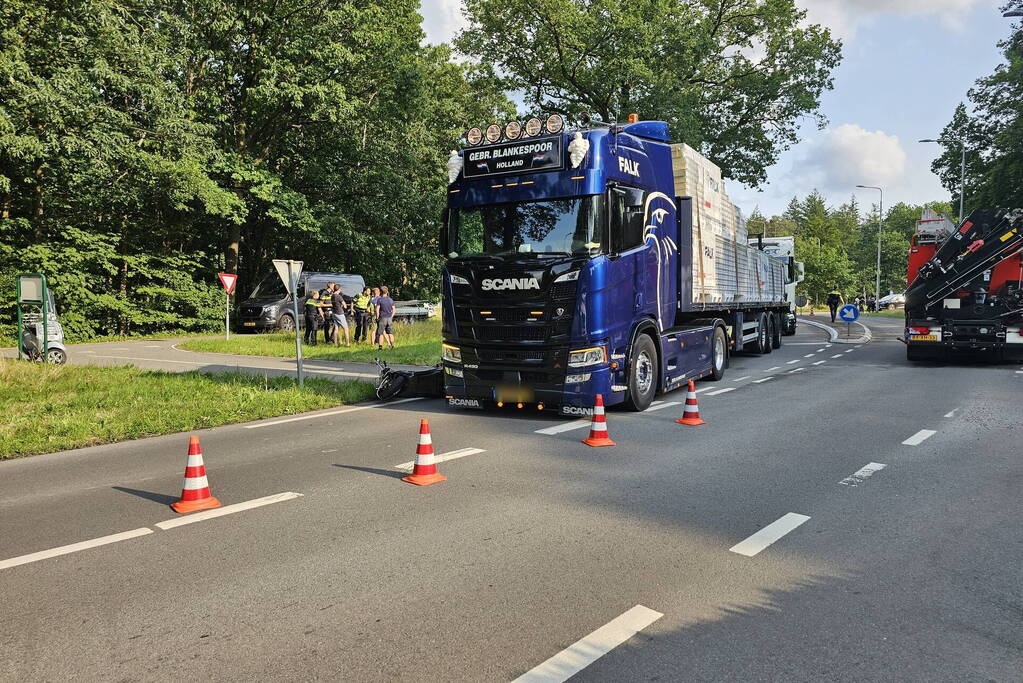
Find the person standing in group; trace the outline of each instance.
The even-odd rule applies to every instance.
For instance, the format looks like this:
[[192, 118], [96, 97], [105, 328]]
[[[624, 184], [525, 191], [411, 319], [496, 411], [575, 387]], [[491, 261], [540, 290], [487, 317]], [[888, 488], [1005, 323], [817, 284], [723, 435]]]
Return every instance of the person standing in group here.
[[856, 302], [859, 310], [862, 314], [865, 310], [866, 306], [866, 296], [861, 295], [859, 295]]
[[[371, 291], [371, 296], [368, 309], [369, 315], [368, 324], [376, 324], [378, 317], [378, 313], [376, 305], [376, 301], [381, 295], [380, 287], [373, 287]], [[371, 345], [378, 345], [378, 334], [375, 328], [371, 338]]]
[[394, 349], [394, 341], [392, 323], [395, 306], [393, 299], [389, 295], [389, 291], [387, 286], [380, 287], [381, 295], [377, 297], [372, 301], [375, 308], [377, 317], [377, 324], [374, 338], [379, 349], [383, 349], [383, 342], [386, 338], [389, 348]]
[[305, 342], [311, 346], [317, 345], [317, 335], [320, 325], [322, 314], [320, 306], [318, 290], [312, 290], [305, 304], [305, 329], [304, 338]]
[[868, 311], [872, 312], [876, 312], [876, 308], [877, 304], [876, 298], [874, 294], [870, 294], [867, 298], [867, 307]]
[[331, 306], [331, 319], [334, 325], [333, 342], [338, 348], [340, 345], [338, 330], [343, 330], [345, 341], [345, 346], [350, 347], [349, 325], [347, 319], [348, 308], [350, 303], [343, 294], [340, 287], [337, 283], [328, 283], [328, 288], [331, 292], [330, 300]]
[[358, 343], [367, 339], [369, 326], [370, 304], [371, 299], [369, 287], [365, 287], [359, 295], [353, 301], [355, 324], [354, 342]]
[[321, 313], [321, 319], [324, 332], [324, 344], [330, 344], [336, 332], [335, 325], [330, 313], [330, 302], [332, 290], [331, 284], [329, 284], [321, 291], [319, 301]]
[[839, 307], [845, 304], [844, 298], [837, 288], [829, 292], [826, 301], [829, 308], [832, 323], [836, 322], [837, 311]]

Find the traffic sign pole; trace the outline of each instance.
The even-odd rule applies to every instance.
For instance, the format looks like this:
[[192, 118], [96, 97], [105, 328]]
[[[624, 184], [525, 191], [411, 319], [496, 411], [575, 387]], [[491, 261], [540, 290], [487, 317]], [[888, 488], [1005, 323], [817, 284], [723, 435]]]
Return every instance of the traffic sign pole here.
[[226, 303], [225, 308], [225, 339], [229, 341], [230, 335], [230, 325], [229, 321], [230, 311], [230, 294], [226, 293], [225, 298]]
[[298, 282], [295, 272], [291, 269], [291, 284], [290, 288], [292, 292], [294, 317], [295, 321], [295, 336], [296, 348], [297, 370], [298, 384], [300, 388], [304, 388], [304, 374], [302, 348], [299, 327], [297, 286]]
[[230, 325], [229, 321], [230, 313], [230, 297], [234, 290], [237, 282], [237, 275], [229, 273], [218, 273], [218, 277], [225, 291], [226, 296], [225, 317], [225, 337], [228, 341], [230, 337], [229, 333]]

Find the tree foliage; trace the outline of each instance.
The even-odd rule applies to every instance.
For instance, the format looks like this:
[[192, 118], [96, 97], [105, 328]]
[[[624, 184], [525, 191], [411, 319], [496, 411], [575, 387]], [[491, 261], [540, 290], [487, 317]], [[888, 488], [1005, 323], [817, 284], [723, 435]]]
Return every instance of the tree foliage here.
[[511, 107], [498, 85], [452, 59], [447, 46], [423, 46], [417, 0], [360, 0], [342, 3], [314, 0], [244, 3], [221, 0], [127, 1], [115, 4], [100, 0], [10, 0], [0, 5], [0, 251], [0, 272], [6, 282], [19, 270], [45, 270], [63, 301], [69, 331], [76, 336], [202, 328], [221, 319], [222, 295], [214, 274], [219, 270], [240, 273], [239, 293], [246, 295], [274, 258], [302, 258], [309, 268], [357, 272], [408, 297], [435, 295], [438, 291], [436, 237], [446, 182], [444, 161], [466, 123], [508, 113]]
[[[961, 154], [964, 144], [966, 151], [965, 195], [965, 214], [976, 208], [995, 207], [1019, 208], [1023, 199], [1023, 111], [1019, 105], [1023, 100], [1023, 28], [1016, 23], [1011, 36], [999, 42], [1006, 61], [996, 67], [994, 73], [978, 80], [967, 94], [971, 107], [960, 104], [939, 138], [945, 152], [933, 163], [932, 168], [958, 204], [960, 191], [961, 167]], [[1006, 5], [1002, 9], [1023, 9], [1023, 2], [1017, 0]]]
[[825, 27], [807, 22], [805, 13], [791, 0], [634, 0], [554, 0], [538, 3], [527, 0], [464, 0], [468, 26], [455, 41], [459, 51], [480, 63], [493, 66], [509, 89], [521, 91], [528, 106], [536, 110], [561, 112], [574, 119], [593, 112], [608, 122], [638, 111], [644, 118], [668, 120], [675, 138], [701, 150], [718, 163], [729, 177], [754, 186], [762, 182], [779, 153], [797, 140], [797, 130], [805, 116], [825, 125], [819, 107], [821, 94], [832, 87], [832, 72], [840, 60], [840, 44]]

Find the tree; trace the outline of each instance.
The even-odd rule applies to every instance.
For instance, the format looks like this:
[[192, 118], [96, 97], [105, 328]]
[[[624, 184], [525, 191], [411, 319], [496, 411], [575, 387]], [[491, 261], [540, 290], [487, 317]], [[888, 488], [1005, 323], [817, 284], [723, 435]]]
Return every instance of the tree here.
[[823, 127], [825, 120], [819, 112], [821, 94], [832, 87], [832, 72], [840, 60], [840, 45], [823, 26], [806, 22], [806, 13], [791, 0], [633, 0], [552, 0], [540, 3], [523, 0], [466, 0], [464, 12], [469, 25], [454, 41], [459, 51], [480, 63], [494, 66], [507, 89], [521, 91], [527, 105], [535, 110], [560, 112], [575, 120], [592, 113], [610, 122], [637, 111], [645, 118], [667, 120], [676, 137], [712, 157], [727, 176], [750, 185], [760, 184], [781, 151], [797, 140], [798, 127], [807, 116]]
[[[966, 214], [973, 208], [990, 207], [1019, 207], [1023, 191], [1023, 110], [1020, 105], [1023, 100], [1023, 30], [1018, 23], [1009, 38], [998, 43], [1007, 62], [997, 66], [993, 74], [978, 80], [968, 92], [972, 113], [961, 103], [939, 139], [946, 151], [932, 164], [932, 168], [958, 204], [962, 140], [967, 149], [966, 197]], [[1016, 1], [1003, 6], [1003, 10], [1023, 8], [1023, 2]]]

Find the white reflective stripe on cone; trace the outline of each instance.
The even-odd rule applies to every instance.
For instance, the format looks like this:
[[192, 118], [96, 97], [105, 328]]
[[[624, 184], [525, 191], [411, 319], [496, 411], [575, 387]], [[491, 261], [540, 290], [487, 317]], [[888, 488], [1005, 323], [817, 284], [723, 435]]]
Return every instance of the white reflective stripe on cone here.
[[419, 445], [432, 445], [431, 435], [428, 433], [425, 434], [420, 434]]
[[433, 452], [428, 454], [417, 454], [417, 465], [431, 465], [435, 464], [435, 458]]
[[202, 454], [198, 454], [194, 455], [188, 455], [186, 467], [198, 467], [204, 465]]
[[207, 476], [204, 475], [200, 477], [185, 477], [183, 488], [186, 490], [196, 490], [210, 487], [209, 486]]

